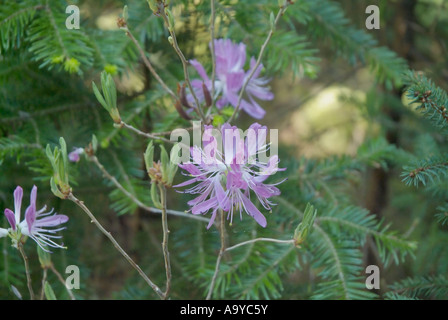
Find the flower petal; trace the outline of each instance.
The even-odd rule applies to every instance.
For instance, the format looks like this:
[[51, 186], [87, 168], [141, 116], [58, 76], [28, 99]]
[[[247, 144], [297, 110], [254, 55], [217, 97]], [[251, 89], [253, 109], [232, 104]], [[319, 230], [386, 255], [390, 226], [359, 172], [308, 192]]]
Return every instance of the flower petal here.
[[207, 74], [204, 68], [201, 63], [200, 63], [196, 60], [190, 60], [190, 64], [194, 67], [203, 80], [207, 83], [210, 82], [210, 79], [209, 79]]
[[16, 229], [16, 222], [14, 212], [13, 212], [9, 209], [5, 209], [4, 213], [10, 225], [15, 232]]
[[19, 186], [17, 186], [14, 192], [14, 200], [15, 218], [15, 223], [16, 225], [20, 223], [21, 207], [22, 200], [23, 196], [23, 189]]
[[217, 207], [214, 211], [213, 209], [213, 212], [209, 222], [207, 226], [207, 229], [209, 229], [213, 224], [216, 217], [217, 209]]
[[217, 198], [215, 197], [213, 197], [194, 206], [193, 205], [192, 212], [194, 214], [199, 214], [207, 212], [209, 209], [217, 205]]
[[243, 202], [244, 207], [247, 213], [255, 219], [255, 220], [260, 226], [265, 227], [267, 226], [267, 222], [265, 217], [264, 216], [255, 206], [244, 194], [241, 194], [241, 198]]
[[176, 185], [173, 185], [174, 188], [183, 187], [191, 184], [199, 180], [200, 179], [194, 178], [192, 179], [191, 179]]
[[50, 227], [57, 226], [61, 224], [65, 223], [69, 220], [68, 216], [60, 214], [57, 214], [52, 216], [43, 218], [36, 221], [34, 225], [36, 227]]
[[31, 234], [32, 232], [33, 226], [35, 222], [36, 218], [36, 207], [37, 187], [33, 186], [30, 197], [30, 204], [28, 208], [26, 209], [25, 214], [25, 219], [27, 223], [29, 233]]
[[241, 107], [247, 114], [256, 119], [261, 119], [265, 116], [266, 112], [261, 106], [252, 99], [251, 98], [251, 103], [247, 102], [246, 100], [242, 100], [241, 105]]

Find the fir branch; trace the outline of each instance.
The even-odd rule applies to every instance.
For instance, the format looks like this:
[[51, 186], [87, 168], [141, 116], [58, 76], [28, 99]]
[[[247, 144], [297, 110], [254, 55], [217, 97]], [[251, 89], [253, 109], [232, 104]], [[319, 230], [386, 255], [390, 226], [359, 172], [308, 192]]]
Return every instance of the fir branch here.
[[[369, 215], [367, 210], [352, 207], [344, 209], [320, 210], [322, 213], [319, 218], [316, 218], [313, 226], [314, 230], [309, 241], [309, 249], [313, 255], [312, 265], [322, 279], [313, 297], [317, 299], [333, 299], [337, 298], [352, 299], [363, 299], [375, 297], [372, 293], [365, 290], [365, 285], [360, 281], [359, 274], [362, 264], [362, 255], [360, 248], [366, 236], [370, 235], [374, 237], [378, 246], [381, 258], [386, 262], [393, 256], [398, 263], [397, 250], [401, 255], [402, 259], [408, 254], [415, 250], [415, 243], [400, 239], [392, 232], [388, 232], [388, 227], [381, 228], [381, 224], [376, 222], [374, 216]], [[279, 204], [295, 214], [302, 220], [303, 212], [283, 198], [278, 198]]]
[[410, 277], [400, 281], [390, 286], [391, 291], [386, 294], [390, 297], [391, 294], [396, 294], [413, 299], [420, 297], [424, 298], [433, 299], [448, 299], [447, 291], [448, 293], [448, 279], [443, 275], [439, 275], [435, 276]]
[[438, 180], [439, 180], [448, 176], [448, 162], [446, 157], [437, 156], [433, 156], [426, 159], [414, 161], [413, 164], [404, 166], [401, 174], [402, 180], [407, 186], [412, 184], [417, 187], [421, 183], [426, 186], [428, 184], [428, 180], [433, 183]]
[[444, 203], [446, 204], [440, 205], [442, 206], [437, 207], [438, 212], [435, 216], [437, 220], [437, 222], [441, 224], [442, 226], [446, 224], [447, 226], [448, 224], [448, 204]]
[[378, 82], [385, 83], [386, 87], [390, 89], [394, 86], [399, 88], [402, 83], [402, 75], [407, 69], [407, 62], [392, 51], [385, 47], [379, 47], [376, 39], [370, 34], [362, 30], [354, 28], [349, 20], [346, 16], [344, 11], [338, 2], [329, 0], [316, 1], [312, 0], [306, 0], [306, 6], [301, 8], [309, 15], [305, 21], [298, 21], [305, 24], [310, 34], [314, 34], [318, 38], [322, 38], [329, 41], [333, 45], [332, 50], [335, 50], [344, 57], [352, 64], [356, 64], [359, 61], [369, 66], [372, 71], [374, 71]]
[[33, 60], [41, 62], [39, 67], [51, 69], [55, 67], [62, 68], [71, 73], [80, 73], [82, 68], [90, 67], [93, 62], [93, 50], [90, 46], [88, 37], [80, 30], [69, 30], [65, 28], [65, 18], [64, 11], [60, 5], [52, 3], [51, 5], [47, 0], [42, 14], [33, 20], [27, 31], [27, 35], [26, 40], [31, 43], [29, 50], [34, 54]]
[[[380, 222], [377, 222], [374, 215], [369, 214], [369, 211], [361, 208], [353, 207], [349, 207], [347, 208], [336, 208], [326, 212], [327, 215], [318, 218], [319, 223], [324, 224], [341, 227], [345, 230], [358, 237], [362, 244], [364, 243], [367, 236], [371, 236], [375, 239], [381, 258], [386, 265], [392, 256], [397, 264], [401, 260], [402, 262], [407, 255], [412, 255], [417, 247], [416, 243], [412, 241], [408, 241], [401, 238], [397, 237], [395, 232], [388, 231], [389, 227], [382, 227]], [[401, 259], [400, 260], [397, 253], [399, 251]]]
[[333, 267], [336, 269], [337, 277], [338, 277], [343, 290], [343, 296], [346, 300], [350, 299], [349, 291], [347, 283], [347, 277], [345, 274], [345, 267], [349, 266], [343, 266], [341, 261], [340, 254], [336, 248], [336, 247], [329, 235], [321, 228], [319, 226], [315, 227], [316, 232], [320, 234], [323, 240], [330, 252], [333, 258], [334, 263]]
[[19, 47], [26, 30], [26, 27], [34, 17], [37, 11], [45, 8], [45, 6], [41, 4], [35, 4], [35, 1], [21, 3], [9, 2], [2, 4], [2, 9], [0, 12], [0, 54], [4, 55], [8, 50]]
[[448, 134], [448, 115], [447, 111], [448, 105], [448, 95], [446, 91], [437, 86], [423, 74], [413, 71], [409, 71], [404, 75], [404, 80], [407, 87], [406, 92], [407, 92], [406, 96], [410, 99], [412, 104], [417, 104], [416, 109], [420, 111], [424, 117], [430, 121], [432, 125], [433, 125], [444, 134]]
[[298, 35], [296, 31], [288, 31], [278, 30], [275, 37], [272, 38], [271, 45], [266, 48], [266, 63], [264, 64], [269, 73], [273, 74], [277, 73], [281, 75], [287, 71], [292, 73], [293, 77], [293, 81], [297, 77], [308, 76], [314, 78], [318, 71], [318, 63], [320, 60], [316, 55], [318, 50], [311, 47], [311, 45], [305, 35]]
[[22, 156], [30, 149], [42, 149], [42, 146], [36, 143], [30, 143], [23, 139], [19, 136], [13, 136], [0, 138], [0, 162], [9, 156], [13, 156], [19, 161]]
[[267, 254], [266, 261], [253, 272], [254, 276], [246, 276], [242, 281], [241, 285], [242, 291], [238, 292], [238, 297], [242, 299], [259, 299], [261, 292], [266, 300], [272, 297], [276, 298], [280, 298], [280, 291], [283, 289], [282, 284], [282, 280], [280, 277], [282, 266], [287, 267], [296, 267], [295, 263], [291, 263], [289, 259], [292, 256], [296, 261], [296, 249], [294, 245], [285, 247], [280, 250], [272, 250], [272, 254]]

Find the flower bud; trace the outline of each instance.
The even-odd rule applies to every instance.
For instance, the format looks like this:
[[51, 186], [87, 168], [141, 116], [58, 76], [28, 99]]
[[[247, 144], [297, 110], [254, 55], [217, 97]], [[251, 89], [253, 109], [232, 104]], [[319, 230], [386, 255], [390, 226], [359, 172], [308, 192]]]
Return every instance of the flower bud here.
[[182, 105], [183, 106], [188, 109], [191, 109], [192, 107], [189, 103], [186, 96], [186, 83], [182, 83], [184, 84], [180, 87], [178, 87], [178, 92], [180, 100], [180, 101]]
[[178, 112], [181, 117], [187, 120], [191, 120], [191, 118], [184, 110], [181, 105], [180, 100], [176, 100], [175, 107], [177, 112]]
[[123, 11], [122, 16], [125, 21], [127, 21], [129, 16], [128, 15], [128, 7], [126, 4], [123, 9]]
[[204, 106], [209, 107], [213, 104], [212, 98], [209, 91], [204, 82], [202, 84], [202, 88], [204, 96], [204, 98], [206, 105]]
[[163, 145], [160, 145], [161, 153], [160, 155], [161, 167], [162, 180], [165, 184], [168, 180], [169, 168], [169, 159], [168, 154], [166, 150]]
[[99, 90], [93, 81], [92, 84], [93, 91], [97, 99], [100, 103], [109, 113], [113, 120], [117, 124], [121, 124], [121, 118], [119, 112], [117, 108], [117, 95], [115, 83], [111, 75], [107, 72], [103, 71], [101, 74], [101, 84], [103, 95], [99, 92]]
[[315, 210], [313, 206], [308, 203], [306, 207], [302, 221], [297, 227], [294, 233], [294, 244], [298, 247], [305, 241], [307, 237], [310, 233], [312, 229], [316, 215], [317, 215], [317, 210]]
[[71, 188], [69, 183], [68, 166], [68, 157], [66, 145], [65, 141], [62, 137], [59, 139], [60, 147], [61, 148], [55, 147], [52, 153], [50, 146], [51, 145], [47, 145], [46, 150], [46, 154], [51, 164], [53, 171], [53, 175], [50, 180], [50, 184], [52, 192], [58, 197], [64, 199], [68, 196], [71, 191]]
[[177, 142], [172, 148], [170, 152], [170, 161], [168, 174], [167, 181], [167, 185], [172, 186], [173, 180], [178, 168], [178, 164], [180, 163], [180, 159], [179, 152], [181, 149], [180, 145]]
[[152, 140], [148, 145], [146, 150], [144, 154], [144, 159], [146, 167], [148, 173], [149, 175], [150, 169], [151, 168], [153, 168], [154, 160], [154, 148]]
[[275, 31], [275, 17], [273, 12], [271, 10], [270, 17], [270, 27], [272, 31]]

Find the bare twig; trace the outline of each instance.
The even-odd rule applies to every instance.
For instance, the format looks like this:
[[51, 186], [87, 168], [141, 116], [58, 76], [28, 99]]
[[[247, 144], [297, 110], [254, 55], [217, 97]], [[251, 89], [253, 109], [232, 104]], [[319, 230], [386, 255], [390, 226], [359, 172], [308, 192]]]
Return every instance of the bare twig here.
[[257, 239], [253, 239], [246, 241], [242, 242], [231, 247], [229, 247], [224, 251], [229, 251], [245, 245], [261, 241], [267, 242], [271, 242], [283, 244], [294, 244], [295, 239], [288, 240], [284, 240], [269, 238], [255, 238]]
[[161, 299], [165, 299], [165, 296], [161, 289], [149, 279], [149, 278], [124, 250], [118, 243], [115, 239], [100, 223], [85, 205], [83, 202], [78, 199], [71, 193], [68, 195], [68, 199], [75, 203], [77, 205], [88, 215], [91, 220], [91, 222], [95, 224], [100, 231], [111, 241], [114, 246], [123, 256], [129, 263], [140, 275], [146, 282], [156, 293]]
[[162, 245], [166, 274], [166, 288], [164, 294], [166, 300], [168, 297], [171, 285], [171, 269], [170, 256], [168, 248], [169, 231], [168, 226], [167, 214], [166, 209], [167, 204], [166, 201], [166, 188], [162, 185], [159, 184], [160, 198], [161, 203], [162, 207], [162, 220], [163, 240]]
[[133, 126], [122, 121], [121, 122], [121, 123], [116, 126], [120, 127], [124, 127], [138, 134], [147, 138], [158, 140], [160, 140], [168, 143], [175, 144], [177, 143], [177, 141], [173, 141], [157, 135], [152, 135], [154, 134], [144, 132], [134, 127]]
[[175, 51], [179, 57], [182, 63], [185, 81], [196, 104], [196, 108], [195, 109], [203, 121], [207, 124], [208, 122], [197, 97], [193, 89], [189, 75], [188, 68], [189, 63], [186, 59], [178, 44], [175, 32], [170, 26], [169, 19], [166, 14], [165, 9], [163, 4], [161, 4], [162, 7], [160, 11], [160, 15], [161, 15], [169, 32], [172, 39], [171, 43]]
[[24, 263], [27, 281], [27, 284], [30, 296], [30, 299], [33, 300], [35, 299], [34, 291], [33, 291], [31, 278], [30, 274], [30, 270], [28, 261], [28, 257], [27, 257], [25, 252], [23, 248], [23, 244], [20, 242], [19, 242], [17, 247], [22, 256]]
[[71, 299], [72, 300], [76, 300], [76, 299], [71, 290], [66, 285], [65, 279], [62, 276], [59, 272], [54, 266], [52, 263], [50, 266], [51, 271], [56, 275], [56, 276], [61, 283], [66, 289]]
[[215, 8], [215, 0], [211, 0], [211, 8], [210, 29], [210, 35], [211, 41], [210, 39], [211, 49], [212, 68], [211, 83], [211, 95], [213, 103], [211, 104], [214, 104], [215, 96], [215, 88], [216, 70], [216, 66], [215, 47], [214, 43], [215, 37], [215, 13], [216, 15]]
[[222, 258], [223, 257], [226, 250], [225, 245], [226, 247], [225, 240], [225, 218], [224, 213], [221, 208], [220, 210], [219, 208], [220, 218], [221, 216], [220, 223], [220, 232], [221, 246], [216, 263], [214, 275], [213, 275], [209, 289], [206, 299], [206, 300], [210, 300], [215, 286], [216, 281], [219, 271]]
[[166, 91], [167, 91], [174, 100], [178, 100], [176, 94], [172, 91], [158, 74], [146, 56], [146, 55], [139, 43], [128, 28], [127, 26], [123, 28], [126, 31], [126, 35], [130, 38], [137, 48], [143, 61], [145, 65], [154, 77], [164, 89]]
[[[162, 210], [148, 206], [143, 203], [125, 188], [114, 176], [110, 174], [100, 162], [96, 156], [90, 156], [89, 158], [100, 170], [103, 174], [103, 176], [110, 180], [113, 184], [129, 198], [139, 207], [144, 210], [151, 213], [157, 213], [162, 214]], [[204, 217], [186, 213], [181, 211], [166, 209], [166, 213], [170, 215], [197, 220], [205, 222], [210, 220]]]
[[47, 267], [43, 268], [42, 285], [40, 297], [40, 300], [44, 300], [45, 284], [45, 283], [47, 280], [48, 269], [46, 268]]

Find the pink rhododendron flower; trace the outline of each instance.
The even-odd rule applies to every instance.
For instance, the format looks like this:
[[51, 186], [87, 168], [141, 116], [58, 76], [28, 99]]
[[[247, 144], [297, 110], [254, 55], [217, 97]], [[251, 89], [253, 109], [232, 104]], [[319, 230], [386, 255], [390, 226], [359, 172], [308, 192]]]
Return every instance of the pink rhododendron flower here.
[[[252, 56], [250, 63], [250, 69], [246, 72], [244, 68], [246, 61], [246, 48], [243, 43], [235, 44], [229, 39], [216, 39], [214, 43], [216, 67], [215, 92], [216, 106], [220, 109], [227, 105], [237, 106], [240, 92], [245, 82], [255, 66], [255, 60]], [[258, 104], [254, 98], [267, 101], [272, 100], [274, 96], [267, 85], [270, 80], [259, 76], [264, 65], [260, 64], [246, 87], [246, 93], [249, 99], [243, 99], [240, 106], [245, 112], [255, 119], [259, 119], [263, 118], [265, 114], [265, 110]], [[208, 76], [202, 64], [195, 60], [191, 60], [190, 63], [195, 68], [202, 80], [195, 79], [191, 82], [199, 102], [204, 102], [204, 95], [202, 85], [204, 83], [210, 93], [212, 81]], [[195, 105], [191, 94], [188, 98], [191, 105]]]
[[53, 210], [46, 212], [46, 206], [37, 211], [36, 208], [37, 188], [35, 185], [32, 189], [30, 199], [30, 204], [25, 212], [25, 219], [20, 222], [21, 214], [21, 209], [23, 194], [23, 190], [19, 185], [14, 192], [14, 212], [7, 208], [4, 213], [11, 227], [9, 230], [5, 229], [0, 229], [0, 237], [9, 235], [17, 240], [23, 235], [27, 236], [34, 240], [43, 250], [48, 251], [45, 247], [46, 246], [57, 248], [65, 248], [52, 240], [53, 239], [62, 237], [54, 234], [57, 232], [66, 228], [65, 227], [53, 229], [50, 227], [56, 227], [68, 221], [68, 216], [57, 214], [53, 214]]
[[260, 161], [260, 154], [267, 151], [269, 147], [266, 143], [267, 128], [256, 123], [250, 126], [245, 137], [241, 137], [240, 132], [236, 127], [225, 123], [220, 130], [223, 148], [220, 149], [219, 140], [212, 134], [213, 126], [205, 126], [205, 131], [203, 135], [203, 147], [194, 146], [191, 150], [191, 161], [179, 165], [192, 178], [173, 187], [183, 187], [193, 185], [183, 192], [200, 195], [188, 202], [192, 214], [205, 214], [211, 210], [212, 214], [207, 229], [213, 224], [218, 208], [227, 213], [227, 219], [232, 223], [234, 214], [239, 213], [241, 219], [244, 211], [263, 227], [268, 224], [265, 217], [252, 202], [255, 196], [266, 210], [271, 210], [272, 204], [268, 198], [280, 195], [280, 190], [275, 186], [284, 181], [273, 184], [268, 184], [264, 181], [278, 170], [286, 170], [278, 168], [279, 159], [277, 155], [272, 155], [267, 162]]

